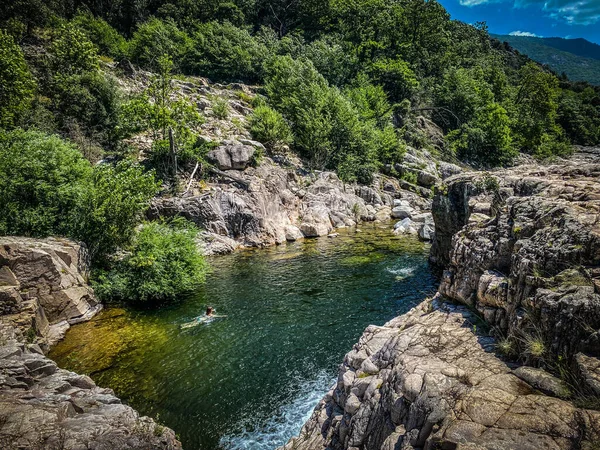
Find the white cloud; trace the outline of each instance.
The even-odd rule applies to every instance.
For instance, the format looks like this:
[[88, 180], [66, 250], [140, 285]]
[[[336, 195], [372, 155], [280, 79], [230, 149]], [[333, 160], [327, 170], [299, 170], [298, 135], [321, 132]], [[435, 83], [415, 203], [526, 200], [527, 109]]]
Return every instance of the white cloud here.
[[533, 33], [524, 31], [513, 31], [509, 33], [509, 35], [514, 36], [536, 37], [542, 37]]
[[461, 5], [471, 7], [479, 5], [506, 2], [512, 3], [515, 8], [523, 8], [531, 6], [539, 6], [547, 15], [556, 20], [572, 25], [591, 25], [600, 22], [600, 0], [459, 0]]

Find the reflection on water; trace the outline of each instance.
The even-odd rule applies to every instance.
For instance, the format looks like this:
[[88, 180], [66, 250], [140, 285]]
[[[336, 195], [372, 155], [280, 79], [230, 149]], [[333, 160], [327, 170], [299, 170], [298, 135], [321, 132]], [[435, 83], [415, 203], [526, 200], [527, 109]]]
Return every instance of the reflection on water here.
[[[408, 309], [434, 290], [434, 279], [427, 266], [427, 247], [413, 238], [392, 236], [388, 226], [365, 226], [362, 233], [342, 232], [339, 237], [304, 241], [268, 249], [245, 251], [209, 260], [213, 269], [205, 287], [176, 305], [156, 311], [141, 311], [114, 308], [105, 310], [93, 320], [73, 327], [50, 355], [64, 368], [91, 375], [98, 384], [114, 389], [117, 395], [144, 414], [152, 416], [177, 431], [186, 449], [273, 449], [297, 433], [318, 401], [334, 382], [338, 365], [367, 325], [383, 323]], [[202, 313], [208, 305], [214, 306], [225, 318], [185, 330], [179, 327]]]

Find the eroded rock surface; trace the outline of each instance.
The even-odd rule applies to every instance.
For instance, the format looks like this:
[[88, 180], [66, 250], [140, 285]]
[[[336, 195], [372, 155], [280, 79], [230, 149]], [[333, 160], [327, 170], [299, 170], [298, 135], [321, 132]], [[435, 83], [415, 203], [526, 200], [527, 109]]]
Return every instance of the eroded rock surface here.
[[71, 240], [52, 238], [42, 240], [18, 237], [0, 237], [0, 312], [2, 316], [0, 320], [0, 337], [2, 333], [2, 324], [6, 328], [14, 327], [17, 339], [35, 340], [46, 348], [62, 338], [71, 324], [87, 320], [97, 313], [102, 307], [95, 297], [92, 289], [88, 285], [89, 260], [85, 246]]
[[111, 390], [98, 387], [90, 378], [60, 369], [42, 352], [62, 337], [71, 324], [90, 319], [101, 307], [87, 283], [89, 265], [85, 247], [71, 240], [50, 238], [41, 240], [17, 237], [1, 237], [0, 242], [0, 448], [9, 450], [16, 449], [74, 449], [177, 449], [181, 447], [172, 430], [157, 424], [150, 418], [140, 417], [136, 411], [120, 402]]
[[151, 218], [176, 216], [180, 215], [194, 222], [213, 236], [206, 235], [206, 254], [217, 254], [236, 247], [232, 240], [241, 246], [256, 247], [278, 244], [307, 237], [327, 236], [336, 228], [353, 226], [362, 221], [387, 221], [391, 219], [394, 199], [402, 199], [411, 211], [418, 214], [431, 209], [431, 200], [402, 189], [398, 181], [390, 178], [377, 178], [372, 186], [345, 184], [332, 172], [307, 173], [300, 167], [291, 167], [276, 163], [272, 158], [265, 158], [260, 165], [243, 170], [227, 170], [229, 174], [239, 181], [227, 178], [217, 179], [206, 190], [195, 195], [156, 199], [149, 212]]
[[382, 327], [369, 326], [352, 352], [347, 354], [340, 369], [337, 383], [319, 404], [298, 437], [291, 440], [283, 449], [287, 450], [342, 449], [386, 450], [401, 449], [556, 449], [593, 448], [600, 435], [600, 412], [576, 408], [568, 401], [548, 396], [525, 381], [493, 353], [494, 339], [473, 331], [480, 319], [466, 307], [444, 303], [436, 299], [423, 303], [408, 313], [389, 322]]
[[37, 449], [58, 450], [91, 448], [101, 450], [126, 449], [177, 449], [181, 448], [172, 430], [157, 424], [147, 417], [140, 417], [136, 411], [120, 402], [111, 389], [100, 388], [89, 378], [58, 368], [54, 362], [43, 356], [39, 346], [22, 344], [12, 341], [0, 347], [0, 447], [4, 449]]

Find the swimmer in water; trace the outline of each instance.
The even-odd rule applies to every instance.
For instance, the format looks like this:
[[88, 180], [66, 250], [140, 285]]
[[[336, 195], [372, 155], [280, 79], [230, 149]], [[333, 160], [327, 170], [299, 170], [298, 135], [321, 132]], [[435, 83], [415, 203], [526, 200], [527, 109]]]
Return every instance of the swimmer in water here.
[[214, 308], [209, 306], [208, 308], [207, 306], [206, 315], [208, 317], [213, 317], [214, 315]]

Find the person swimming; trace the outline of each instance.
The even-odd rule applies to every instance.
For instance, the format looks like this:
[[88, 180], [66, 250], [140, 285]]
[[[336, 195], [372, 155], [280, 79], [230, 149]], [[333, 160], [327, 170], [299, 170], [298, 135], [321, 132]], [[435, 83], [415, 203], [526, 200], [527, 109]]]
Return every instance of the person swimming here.
[[215, 312], [214, 308], [210, 306], [208, 306], [206, 312], [206, 317], [210, 317], [214, 316], [214, 312]]

